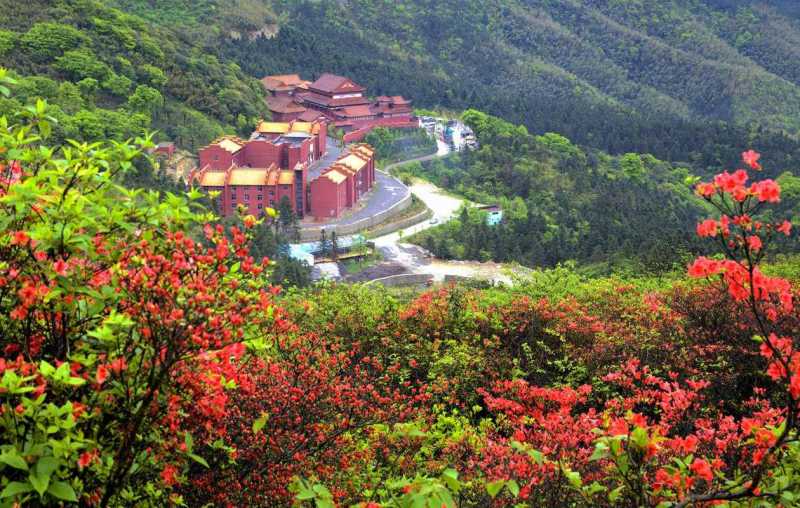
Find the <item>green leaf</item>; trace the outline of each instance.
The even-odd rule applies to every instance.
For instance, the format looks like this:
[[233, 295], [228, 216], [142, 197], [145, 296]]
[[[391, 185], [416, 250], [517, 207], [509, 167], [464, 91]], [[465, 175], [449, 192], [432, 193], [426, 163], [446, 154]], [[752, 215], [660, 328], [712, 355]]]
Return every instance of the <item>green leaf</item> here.
[[320, 497], [327, 498], [332, 498], [332, 495], [328, 489], [323, 485], [319, 484], [315, 484], [312, 488]]
[[458, 479], [458, 473], [455, 469], [449, 468], [444, 470], [441, 477], [444, 482], [450, 490], [456, 492], [460, 489], [461, 485]]
[[209, 468], [209, 465], [206, 460], [202, 457], [193, 453], [187, 453], [188, 456], [196, 462], [202, 465], [207, 468]]
[[505, 484], [505, 480], [499, 480], [487, 483], [486, 488], [487, 492], [493, 500], [497, 495], [503, 488]]
[[0, 461], [14, 468], [27, 471], [29, 469], [27, 464], [23, 458], [19, 454], [16, 450], [9, 450], [0, 455]]
[[260, 432], [266, 424], [269, 418], [269, 415], [265, 413], [261, 413], [263, 414], [253, 422], [252, 426], [252, 430], [254, 434]]
[[33, 488], [30, 483], [10, 482], [3, 490], [0, 494], [0, 498], [10, 497], [25, 493], [31, 492]]
[[519, 496], [520, 488], [518, 484], [515, 480], [510, 480], [506, 482], [506, 485], [510, 493], [515, 497]]
[[55, 373], [56, 371], [55, 367], [46, 361], [42, 360], [40, 363], [39, 369], [43, 376], [48, 377]]
[[649, 437], [646, 429], [640, 427], [636, 427], [631, 433], [631, 442], [641, 449], [646, 448], [649, 442]]
[[73, 488], [69, 483], [61, 481], [56, 481], [51, 484], [47, 491], [49, 494], [58, 499], [71, 502], [78, 502], [77, 498]]
[[571, 485], [576, 488], [580, 488], [582, 484], [580, 473], [576, 471], [566, 470], [564, 472], [565, 476], [568, 480]]
[[596, 461], [608, 457], [608, 446], [602, 442], [598, 442], [596, 445], [593, 453], [589, 459], [591, 461]]
[[614, 503], [618, 500], [624, 489], [624, 486], [619, 486], [610, 492], [608, 497], [610, 502]]
[[50, 481], [49, 475], [38, 475], [31, 472], [29, 475], [29, 482], [41, 497], [44, 494], [48, 488]]

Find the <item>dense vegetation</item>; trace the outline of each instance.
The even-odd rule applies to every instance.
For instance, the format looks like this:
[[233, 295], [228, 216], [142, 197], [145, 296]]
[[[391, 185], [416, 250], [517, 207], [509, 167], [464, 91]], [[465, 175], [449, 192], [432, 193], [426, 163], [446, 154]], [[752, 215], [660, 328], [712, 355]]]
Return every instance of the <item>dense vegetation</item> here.
[[[510, 289], [440, 288], [403, 302], [374, 287], [325, 285], [284, 294], [269, 282], [270, 263], [255, 261], [248, 246], [263, 223], [250, 215], [234, 226], [210, 225], [198, 193], [182, 196], [130, 190], [115, 183], [137, 160], [149, 142], [49, 145], [52, 123], [45, 103], [0, 118], [0, 502], [7, 506], [295, 506], [376, 508], [521, 506], [628, 507], [683, 507], [707, 501], [728, 501], [727, 506], [791, 506], [799, 495], [800, 365], [796, 259], [762, 273], [763, 255], [776, 238], [793, 235], [790, 222], [761, 222], [763, 209], [779, 201], [782, 189], [771, 178], [750, 182], [759, 166], [758, 153], [745, 152], [746, 169], [696, 185], [697, 195], [717, 213], [697, 226], [699, 236], [716, 239], [724, 256], [696, 259], [689, 267], [690, 278], [584, 280], [566, 268], [540, 272]], [[0, 73], [0, 95], [10, 92], [4, 71]]]
[[145, 129], [160, 129], [162, 136], [190, 149], [206, 143], [223, 132], [249, 132], [257, 119], [267, 114], [263, 99], [263, 90], [257, 81], [244, 75], [236, 65], [222, 62], [204, 46], [204, 41], [213, 41], [206, 34], [195, 36], [152, 24], [137, 16], [108, 7], [108, 3], [94, 0], [74, 0], [15, 2], [2, 0], [0, 4], [0, 59], [21, 77], [15, 98], [0, 100], [0, 110], [6, 112], [37, 99], [47, 99], [53, 106], [50, 114], [58, 120], [54, 134], [59, 141], [67, 138], [83, 140], [103, 138], [121, 140], [142, 134]]
[[735, 164], [746, 146], [766, 152], [772, 170], [794, 169], [800, 161], [800, 145], [795, 137], [800, 111], [800, 71], [797, 67], [800, 27], [794, 2], [691, 0], [649, 1], [571, 0], [538, 1], [524, 0], [431, 0], [319, 2], [301, 1], [274, 2], [274, 9], [284, 17], [277, 37], [227, 42], [225, 53], [253, 75], [298, 71], [311, 78], [326, 70], [351, 76], [375, 93], [405, 94], [420, 107], [442, 106], [458, 111], [473, 107], [528, 127], [534, 133], [557, 132], [582, 145], [588, 145], [612, 153], [650, 153], [663, 160], [685, 161], [701, 172]]
[[528, 265], [551, 265], [571, 259], [589, 262], [636, 258], [656, 270], [670, 269], [674, 262], [684, 263], [697, 246], [690, 233], [691, 227], [703, 209], [702, 201], [693, 195], [687, 183], [688, 169], [661, 161], [650, 155], [627, 154], [613, 157], [596, 150], [584, 150], [558, 134], [532, 135], [524, 128], [473, 110], [465, 113], [464, 120], [474, 129], [480, 145], [478, 150], [402, 168], [425, 177], [478, 203], [499, 204], [503, 211], [503, 221], [498, 225], [488, 225], [484, 211], [463, 209], [458, 219], [419, 234], [411, 239], [443, 258], [513, 261]]
[[435, 153], [437, 149], [436, 141], [428, 135], [424, 129], [391, 129], [380, 127], [370, 132], [364, 140], [374, 148], [376, 152], [379, 166], [385, 166], [389, 164]]

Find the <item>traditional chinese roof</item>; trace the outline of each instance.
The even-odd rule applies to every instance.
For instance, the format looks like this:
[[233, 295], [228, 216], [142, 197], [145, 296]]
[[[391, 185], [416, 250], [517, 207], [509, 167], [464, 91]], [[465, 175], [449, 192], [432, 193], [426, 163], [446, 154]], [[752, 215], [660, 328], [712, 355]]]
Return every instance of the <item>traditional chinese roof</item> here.
[[276, 75], [263, 77], [261, 81], [266, 89], [273, 92], [280, 91], [290, 91], [299, 86], [308, 84], [308, 81], [303, 80], [298, 74], [288, 74], [286, 75]]
[[328, 171], [322, 175], [330, 180], [336, 184], [340, 184], [345, 181], [347, 177], [335, 169], [333, 169]]
[[311, 109], [305, 109], [305, 111], [297, 117], [297, 120], [302, 121], [309, 122], [313, 122], [322, 117], [324, 118], [324, 115], [318, 111]]
[[271, 112], [284, 114], [291, 113], [301, 113], [306, 111], [306, 108], [294, 102], [293, 97], [281, 96], [272, 96], [266, 98], [266, 103]]
[[295, 179], [295, 175], [293, 171], [289, 170], [282, 170], [279, 175], [278, 184], [283, 185], [290, 185], [294, 184]]
[[201, 174], [200, 181], [200, 186], [205, 187], [223, 187], [225, 184], [226, 172], [222, 171], [206, 171]]
[[235, 153], [242, 149], [245, 143], [241, 140], [237, 138], [228, 137], [224, 137], [219, 139], [214, 143], [218, 146], [231, 153]]
[[259, 133], [266, 134], [284, 134], [290, 131], [290, 124], [285, 122], [269, 122], [263, 121], [258, 124], [257, 130]]
[[348, 78], [328, 73], [324, 73], [314, 82], [309, 87], [309, 89], [322, 91], [322, 92], [331, 94], [338, 93], [356, 93], [365, 91], [365, 89]]
[[296, 132], [311, 133], [313, 127], [312, 123], [308, 122], [294, 121], [296, 122], [292, 122], [290, 130], [292, 132]]
[[368, 105], [358, 105], [346, 107], [341, 110], [336, 112], [336, 115], [339, 116], [348, 118], [363, 117], [374, 116]]
[[369, 104], [369, 100], [364, 97], [355, 97], [339, 98], [335, 99], [329, 96], [310, 91], [295, 96], [311, 104], [315, 104], [330, 108], [344, 107], [348, 106]]

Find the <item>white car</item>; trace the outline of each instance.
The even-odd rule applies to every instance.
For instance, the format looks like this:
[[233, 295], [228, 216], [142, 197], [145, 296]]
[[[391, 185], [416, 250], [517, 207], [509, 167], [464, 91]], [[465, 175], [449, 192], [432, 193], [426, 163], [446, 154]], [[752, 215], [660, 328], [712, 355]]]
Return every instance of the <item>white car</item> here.
[[433, 225], [438, 224], [439, 221], [438, 218], [434, 217], [429, 220], [429, 224]]

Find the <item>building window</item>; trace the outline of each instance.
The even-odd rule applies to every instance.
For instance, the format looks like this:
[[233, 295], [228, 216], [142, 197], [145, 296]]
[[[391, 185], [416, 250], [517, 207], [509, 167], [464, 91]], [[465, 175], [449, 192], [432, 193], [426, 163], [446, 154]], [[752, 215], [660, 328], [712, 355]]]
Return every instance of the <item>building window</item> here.
[[249, 194], [245, 194], [244, 196], [244, 200], [247, 201], [249, 201]]
[[263, 195], [259, 194], [257, 197], [258, 202], [263, 200]]
[[270, 197], [274, 197], [275, 193], [276, 192], [272, 189], [270, 190], [269, 191], [269, 195]]
[[270, 200], [269, 203], [270, 206], [273, 207], [274, 207], [274, 200]]
[[258, 209], [261, 210], [263, 206], [260, 202], [258, 205]]

